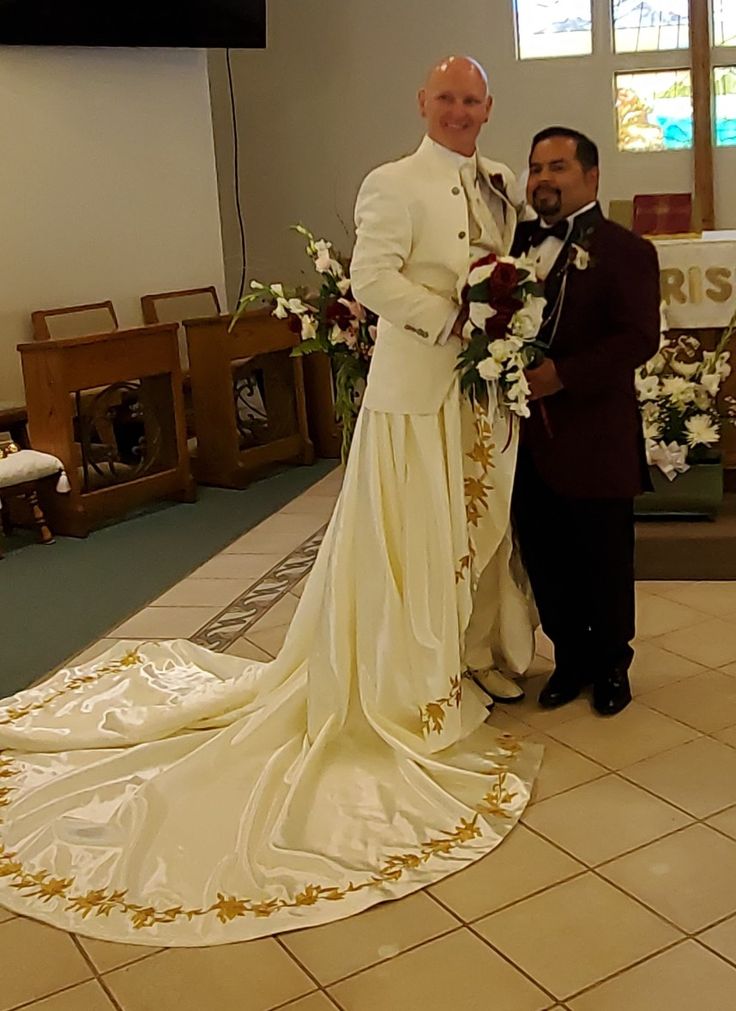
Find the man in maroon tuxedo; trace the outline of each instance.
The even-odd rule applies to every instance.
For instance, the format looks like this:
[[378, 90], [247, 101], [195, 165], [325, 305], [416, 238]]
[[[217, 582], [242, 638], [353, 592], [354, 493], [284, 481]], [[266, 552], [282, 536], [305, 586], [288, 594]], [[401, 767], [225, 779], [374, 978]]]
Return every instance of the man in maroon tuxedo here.
[[586, 684], [592, 683], [594, 708], [604, 715], [616, 714], [632, 700], [628, 679], [635, 630], [633, 498], [649, 485], [634, 385], [634, 370], [656, 353], [659, 341], [659, 273], [656, 252], [650, 243], [605, 218], [598, 203], [598, 152], [594, 143], [575, 130], [553, 127], [536, 134], [531, 147], [527, 196], [539, 219], [519, 224], [512, 253], [531, 255], [544, 282], [547, 307], [540, 338], [545, 348], [540, 364], [526, 373], [531, 391], [531, 416], [523, 425], [514, 496], [516, 530], [539, 610], [542, 627], [555, 647], [555, 669], [538, 700], [543, 707], [553, 708], [575, 699]]

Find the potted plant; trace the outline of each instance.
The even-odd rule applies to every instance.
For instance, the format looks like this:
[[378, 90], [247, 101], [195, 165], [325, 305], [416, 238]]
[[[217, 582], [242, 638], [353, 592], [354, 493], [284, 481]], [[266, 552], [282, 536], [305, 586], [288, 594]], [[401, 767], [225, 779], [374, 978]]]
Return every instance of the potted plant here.
[[728, 347], [736, 327], [736, 312], [713, 350], [703, 350], [697, 338], [687, 334], [673, 337], [664, 332], [658, 353], [636, 372], [635, 383], [642, 419], [647, 458], [654, 491], [646, 493], [636, 500], [636, 515], [699, 515], [715, 518], [723, 496], [723, 471], [720, 450], [720, 432], [724, 419], [719, 413], [717, 399], [723, 383], [731, 372]]

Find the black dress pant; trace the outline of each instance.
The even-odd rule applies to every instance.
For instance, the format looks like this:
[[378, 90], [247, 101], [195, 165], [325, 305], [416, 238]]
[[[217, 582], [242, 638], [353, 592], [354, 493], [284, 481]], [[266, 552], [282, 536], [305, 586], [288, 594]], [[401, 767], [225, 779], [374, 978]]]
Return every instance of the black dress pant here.
[[539, 612], [542, 628], [555, 646], [555, 668], [564, 676], [586, 682], [605, 677], [616, 669], [628, 669], [634, 654], [630, 644], [635, 634], [634, 552], [633, 499], [585, 499], [564, 497], [551, 490], [540, 477], [528, 452], [521, 446], [519, 454], [513, 500], [513, 513], [516, 532]]

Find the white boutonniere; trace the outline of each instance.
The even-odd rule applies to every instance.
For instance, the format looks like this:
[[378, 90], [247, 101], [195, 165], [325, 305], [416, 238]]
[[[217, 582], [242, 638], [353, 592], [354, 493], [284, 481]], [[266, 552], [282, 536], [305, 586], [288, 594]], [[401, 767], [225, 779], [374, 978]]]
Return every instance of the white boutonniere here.
[[588, 250], [577, 244], [573, 243], [570, 248], [570, 264], [580, 271], [587, 270], [590, 265], [590, 254]]

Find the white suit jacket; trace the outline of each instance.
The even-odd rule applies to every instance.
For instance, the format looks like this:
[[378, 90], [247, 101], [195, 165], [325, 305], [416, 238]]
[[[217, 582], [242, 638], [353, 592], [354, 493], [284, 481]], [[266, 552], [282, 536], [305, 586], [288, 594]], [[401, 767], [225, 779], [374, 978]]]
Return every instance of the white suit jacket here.
[[[376, 168], [366, 177], [359, 192], [355, 210], [356, 236], [350, 272], [354, 297], [379, 315], [377, 337], [363, 405], [368, 409], [396, 413], [437, 413], [454, 379], [460, 343], [454, 336], [439, 344], [450, 317], [457, 313], [459, 293], [465, 283], [470, 262], [468, 208], [457, 165], [425, 137], [416, 153]], [[503, 226], [498, 254], [506, 254], [511, 247], [517, 220], [517, 206], [506, 193], [515, 190], [515, 178], [507, 166], [481, 158], [478, 163], [494, 199], [499, 200]], [[498, 186], [498, 175], [504, 179], [504, 187]]]

